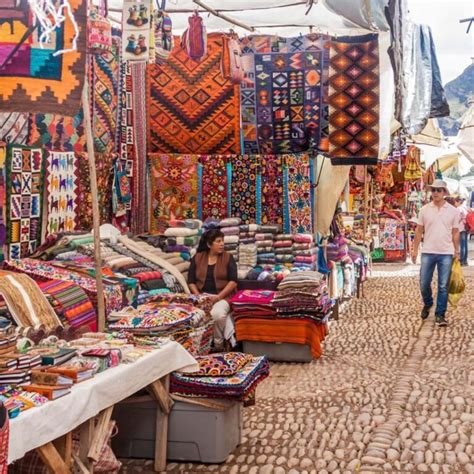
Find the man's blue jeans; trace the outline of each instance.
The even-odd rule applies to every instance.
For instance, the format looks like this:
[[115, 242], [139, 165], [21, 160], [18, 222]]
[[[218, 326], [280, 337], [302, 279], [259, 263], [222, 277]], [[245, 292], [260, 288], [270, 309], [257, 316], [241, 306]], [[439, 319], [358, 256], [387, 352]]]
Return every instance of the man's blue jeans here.
[[438, 269], [438, 289], [435, 315], [445, 315], [447, 309], [448, 299], [448, 288], [453, 259], [453, 255], [422, 253], [421, 259], [420, 280], [420, 287], [423, 300], [424, 306], [429, 307], [433, 306], [433, 298], [431, 285], [434, 271], [436, 266]]
[[460, 263], [464, 265], [468, 263], [468, 240], [467, 231], [461, 231], [460, 234]]

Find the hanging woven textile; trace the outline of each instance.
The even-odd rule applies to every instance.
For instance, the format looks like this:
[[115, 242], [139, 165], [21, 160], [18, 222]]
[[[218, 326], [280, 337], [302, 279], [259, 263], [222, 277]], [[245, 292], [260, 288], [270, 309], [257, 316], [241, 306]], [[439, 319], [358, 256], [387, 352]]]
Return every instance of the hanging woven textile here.
[[7, 149], [6, 166], [7, 239], [9, 247], [8, 259], [23, 258], [34, 252], [41, 239], [43, 194], [44, 190], [44, 156], [41, 148], [32, 148], [16, 145], [9, 145]]
[[258, 157], [254, 155], [238, 155], [232, 158], [231, 210], [231, 216], [240, 218], [243, 224], [248, 224], [256, 222], [257, 206], [256, 200], [257, 198], [257, 191], [256, 187], [258, 167]]
[[198, 62], [199, 62], [207, 55], [207, 32], [202, 19], [196, 11], [188, 20], [189, 26], [187, 30], [183, 34], [181, 41], [181, 46], [187, 53], [190, 58]]
[[[72, 116], [79, 111], [85, 73], [87, 0], [70, 0], [65, 4], [61, 2], [46, 2], [54, 5], [53, 11], [41, 11], [41, 2], [15, 1], [0, 1], [0, 23], [1, 27], [0, 38], [0, 110], [5, 111], [32, 113], [52, 113]], [[38, 17], [41, 13], [43, 22], [40, 28], [36, 28]], [[6, 4], [15, 5], [6, 9]], [[51, 25], [54, 29], [44, 29]], [[6, 20], [10, 25], [5, 24]]]
[[89, 16], [87, 25], [88, 29], [88, 50], [95, 54], [107, 53], [112, 51], [112, 31], [111, 24], [107, 17], [108, 14], [105, 0], [99, 0], [99, 6], [90, 5], [89, 10]]
[[166, 60], [169, 56], [174, 46], [174, 40], [172, 32], [172, 22], [170, 16], [165, 12], [158, 9], [155, 13], [155, 26], [154, 30], [155, 50], [155, 63], [160, 63]]
[[378, 36], [370, 34], [362, 37], [348, 37], [334, 38], [331, 42], [330, 52], [329, 103], [329, 155], [333, 165], [365, 165], [377, 163], [379, 151], [379, 68]]
[[408, 152], [406, 157], [404, 177], [405, 181], [415, 181], [422, 178], [423, 175], [423, 171], [421, 167], [420, 158], [421, 153], [419, 148], [412, 145], [408, 147]]

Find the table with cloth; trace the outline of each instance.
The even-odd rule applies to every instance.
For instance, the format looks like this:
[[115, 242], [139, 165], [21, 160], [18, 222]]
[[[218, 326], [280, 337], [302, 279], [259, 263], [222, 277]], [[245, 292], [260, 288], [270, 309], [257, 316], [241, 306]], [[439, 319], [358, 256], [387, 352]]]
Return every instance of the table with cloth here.
[[[72, 472], [72, 458], [80, 466], [90, 472], [89, 464], [109, 423], [113, 407], [117, 403], [124, 400], [142, 389], [148, 387], [162, 410], [157, 410], [157, 419], [155, 455], [155, 471], [164, 470], [166, 462], [168, 416], [173, 402], [169, 397], [169, 374], [176, 370], [187, 371], [197, 370], [198, 367], [194, 358], [176, 342], [166, 341], [160, 348], [152, 351], [131, 364], [122, 364], [97, 375], [93, 378], [73, 386], [69, 395], [47, 403], [39, 407], [28, 410], [10, 421], [10, 438], [8, 456], [8, 464], [21, 458], [29, 451], [35, 449], [51, 471], [57, 474]], [[72, 431], [80, 426], [81, 446], [79, 457], [72, 453]]]

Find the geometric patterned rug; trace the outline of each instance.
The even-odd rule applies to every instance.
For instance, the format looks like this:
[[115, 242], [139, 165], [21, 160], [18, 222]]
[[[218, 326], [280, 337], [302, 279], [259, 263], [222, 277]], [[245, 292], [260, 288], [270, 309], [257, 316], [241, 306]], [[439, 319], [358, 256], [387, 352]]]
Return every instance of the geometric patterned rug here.
[[244, 61], [245, 79], [242, 83], [240, 96], [242, 121], [242, 129], [244, 141], [244, 153], [279, 154], [305, 151], [311, 146], [320, 148], [323, 110], [324, 106], [321, 102], [324, 91], [322, 80], [328, 75], [323, 72], [328, 66], [325, 62], [327, 55], [327, 47], [328, 37], [313, 34], [291, 38], [286, 38], [275, 36], [251, 36], [241, 39], [242, 56]]
[[[70, 116], [76, 114], [80, 107], [83, 82], [85, 76], [87, 0], [68, 0], [78, 29], [77, 49], [66, 54], [54, 55], [57, 51], [72, 48], [73, 39], [76, 35], [75, 27], [64, 8], [60, 11], [67, 19], [52, 34], [49, 43], [40, 43], [41, 28], [37, 28], [24, 38], [25, 32], [33, 26], [34, 16], [27, 1], [18, 2], [0, 2], [0, 15], [2, 27], [0, 38], [0, 64], [3, 64], [17, 46], [19, 46], [4, 68], [0, 69], [0, 110], [30, 113], [56, 113]], [[9, 8], [8, 3], [16, 5]], [[4, 22], [9, 19], [9, 24]]]
[[7, 231], [8, 259], [14, 259], [23, 258], [34, 252], [41, 238], [42, 210], [44, 183], [44, 158], [43, 151], [39, 148], [33, 148], [17, 145], [10, 145], [7, 147], [6, 168], [7, 214]]
[[223, 39], [221, 33], [214, 33], [207, 36], [207, 54], [200, 63], [190, 59], [185, 50], [181, 48], [179, 38], [175, 42], [175, 46], [167, 60], [161, 65], [153, 64], [148, 66], [147, 77], [149, 140], [149, 152], [165, 153], [204, 154], [231, 154], [240, 152], [240, 132], [239, 87], [234, 85], [222, 76], [221, 67]]
[[70, 232], [76, 229], [76, 216], [78, 180], [76, 176], [77, 164], [78, 159], [73, 152], [57, 152], [53, 151], [48, 154], [46, 166], [47, 200], [47, 220], [46, 235], [61, 232]]
[[376, 164], [378, 156], [379, 132], [379, 70], [378, 37], [375, 33], [359, 37], [349, 37], [333, 39], [331, 43], [330, 53], [329, 102], [330, 106], [329, 155], [333, 165], [361, 165]]

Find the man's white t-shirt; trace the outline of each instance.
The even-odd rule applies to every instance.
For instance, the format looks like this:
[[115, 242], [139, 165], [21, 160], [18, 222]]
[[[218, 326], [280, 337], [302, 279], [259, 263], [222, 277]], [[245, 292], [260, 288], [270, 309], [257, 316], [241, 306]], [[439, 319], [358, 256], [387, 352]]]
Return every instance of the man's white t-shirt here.
[[459, 229], [459, 225], [460, 217], [458, 209], [446, 202], [442, 207], [438, 207], [432, 201], [421, 208], [418, 218], [418, 224], [424, 227], [424, 237], [422, 247], [422, 253], [427, 253], [449, 255], [454, 255], [454, 246], [452, 236], [452, 229]]

